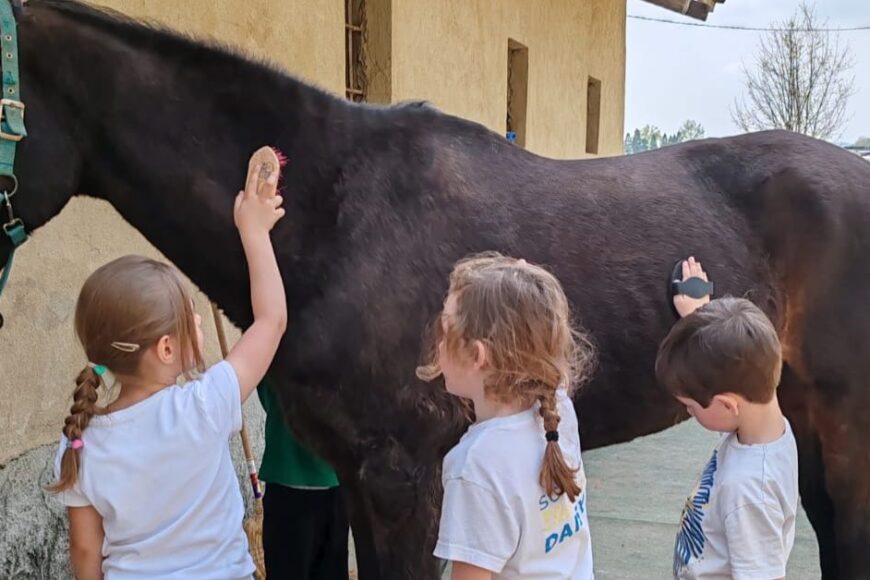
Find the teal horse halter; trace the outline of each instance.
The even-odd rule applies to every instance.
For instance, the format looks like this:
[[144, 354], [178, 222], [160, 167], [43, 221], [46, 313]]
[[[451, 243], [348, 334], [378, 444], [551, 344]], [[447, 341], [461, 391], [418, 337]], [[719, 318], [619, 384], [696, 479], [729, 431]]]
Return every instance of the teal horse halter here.
[[[17, 32], [17, 25], [10, 0], [0, 0], [0, 63], [2, 63], [2, 96], [0, 96], [0, 176], [8, 177], [12, 183], [12, 190], [3, 190], [0, 196], [0, 206], [5, 206], [5, 220], [2, 226], [3, 232], [11, 241], [12, 247], [0, 278], [0, 296], [4, 290], [12, 268], [15, 251], [27, 240], [28, 234], [22, 220], [16, 217], [13, 208], [13, 198], [18, 190], [18, 181], [13, 170], [17, 145], [27, 134], [24, 122], [25, 105], [20, 99]], [[4, 323], [0, 314], [0, 329]]]

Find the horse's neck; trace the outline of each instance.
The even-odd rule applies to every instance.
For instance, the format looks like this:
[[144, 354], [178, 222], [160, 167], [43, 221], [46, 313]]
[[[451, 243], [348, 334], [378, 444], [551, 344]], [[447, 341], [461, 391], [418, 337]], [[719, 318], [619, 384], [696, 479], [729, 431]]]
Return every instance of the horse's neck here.
[[352, 109], [333, 98], [261, 66], [157, 32], [137, 28], [125, 30], [60, 12], [54, 15], [68, 20], [52, 42], [71, 66], [55, 68], [58, 96], [82, 113], [81, 134], [84, 160], [80, 192], [108, 200], [127, 220], [186, 273], [240, 325], [251, 320], [246, 268], [232, 218], [232, 201], [243, 183], [248, 156], [264, 143], [276, 146], [290, 158], [283, 180], [289, 216], [283, 228], [292, 228], [296, 211], [311, 205], [310, 199], [331, 188], [343, 147], [347, 146]]

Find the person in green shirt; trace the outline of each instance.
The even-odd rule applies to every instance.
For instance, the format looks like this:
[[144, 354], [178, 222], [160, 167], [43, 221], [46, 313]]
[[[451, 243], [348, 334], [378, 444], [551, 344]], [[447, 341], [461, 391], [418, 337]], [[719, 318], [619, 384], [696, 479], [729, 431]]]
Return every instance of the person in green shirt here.
[[348, 543], [349, 525], [336, 474], [330, 465], [302, 446], [292, 435], [286, 425], [277, 398], [268, 381], [264, 380], [257, 389], [259, 399], [266, 413], [265, 448], [259, 475], [266, 485], [263, 501], [263, 543], [267, 578], [271, 579], [316, 580], [346, 580], [348, 576]]

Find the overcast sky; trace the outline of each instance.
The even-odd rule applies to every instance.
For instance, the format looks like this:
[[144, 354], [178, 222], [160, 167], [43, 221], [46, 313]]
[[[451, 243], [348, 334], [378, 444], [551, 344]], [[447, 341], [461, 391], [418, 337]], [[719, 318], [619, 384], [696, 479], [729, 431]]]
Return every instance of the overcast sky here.
[[[649, 123], [671, 134], [686, 118], [701, 122], [709, 136], [721, 136], [741, 132], [731, 119], [729, 108], [742, 92], [741, 62], [751, 63], [761, 32], [704, 29], [629, 19], [627, 25], [626, 132]], [[850, 45], [856, 65], [853, 70], [856, 92], [849, 103], [849, 120], [840, 139], [851, 143], [861, 136], [870, 136], [870, 30], [840, 33], [841, 41]], [[796, 10], [800, 0], [725, 0], [707, 20], [711, 24], [763, 27], [785, 18]], [[870, 0], [819, 0], [816, 8], [818, 15], [828, 19], [829, 27], [870, 26]], [[640, 0], [628, 0], [628, 13], [688, 22], [695, 21]]]

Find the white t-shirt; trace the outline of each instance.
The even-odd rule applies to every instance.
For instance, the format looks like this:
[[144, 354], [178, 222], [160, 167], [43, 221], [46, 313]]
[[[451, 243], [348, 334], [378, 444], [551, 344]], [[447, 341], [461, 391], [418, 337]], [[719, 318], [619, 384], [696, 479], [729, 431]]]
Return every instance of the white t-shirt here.
[[681, 579], [704, 579], [767, 580], [785, 577], [787, 561], [794, 542], [795, 518], [798, 501], [798, 463], [796, 442], [790, 426], [786, 420], [785, 432], [780, 438], [770, 444], [744, 445], [739, 442], [736, 433], [724, 435], [703, 472], [695, 490], [686, 502], [676, 540], [674, 556], [674, 576]]
[[[243, 529], [243, 503], [227, 441], [232, 432], [240, 431], [242, 420], [238, 377], [230, 364], [224, 361], [210, 368], [202, 377], [183, 386], [171, 386], [128, 408], [110, 414], [93, 417], [82, 436], [81, 465], [77, 485], [57, 495], [66, 507], [91, 506], [102, 516], [105, 538], [102, 546], [104, 575], [107, 580], [150, 579], [206, 580], [251, 578], [254, 568]], [[62, 438], [55, 470], [68, 443]]]
[[563, 390], [558, 395], [557, 408], [560, 415], [559, 444], [569, 466], [578, 466], [577, 480], [583, 491], [573, 504], [565, 494], [557, 498], [548, 498], [538, 481], [546, 444], [545, 435], [537, 404], [528, 410], [511, 416], [499, 417], [473, 424], [444, 459], [443, 480], [444, 492], [438, 541], [434, 552], [435, 556], [446, 560], [461, 561], [492, 571], [494, 579], [583, 579], [593, 579], [591, 542], [586, 511], [586, 480], [582, 462], [577, 419], [572, 402]]

